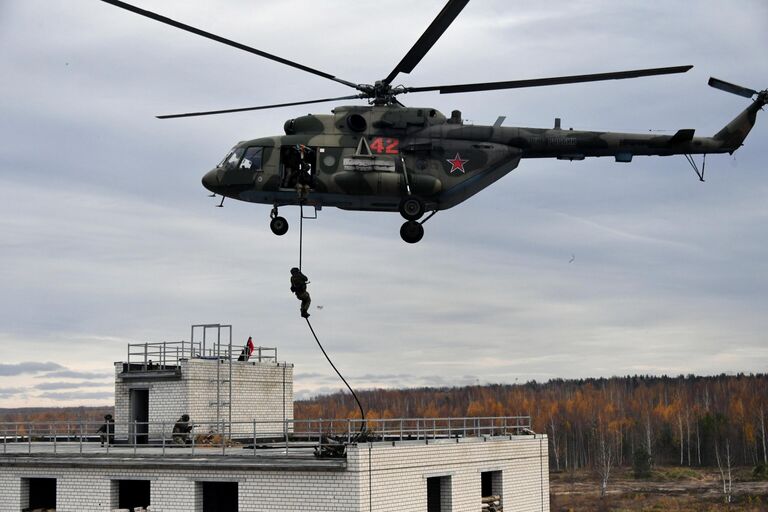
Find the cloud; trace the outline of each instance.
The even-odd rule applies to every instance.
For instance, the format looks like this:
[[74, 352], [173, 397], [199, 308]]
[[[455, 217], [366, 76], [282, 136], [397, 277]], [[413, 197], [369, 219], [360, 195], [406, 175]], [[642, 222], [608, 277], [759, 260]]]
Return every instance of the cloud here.
[[294, 379], [299, 380], [311, 379], [326, 378], [327, 375], [317, 372], [307, 372], [303, 373], [294, 373]]
[[102, 380], [115, 376], [111, 373], [99, 372], [87, 372], [71, 370], [65, 370], [67, 369], [48, 373], [43, 375], [39, 375], [38, 378], [60, 378], [83, 379]]
[[25, 388], [0, 388], [0, 397], [5, 398], [9, 398], [18, 396], [26, 394], [29, 390]]
[[[93, 382], [87, 381], [80, 382], [47, 382], [38, 384], [34, 386], [35, 389], [42, 390], [76, 389], [79, 388], [92, 388], [99, 385]], [[109, 386], [109, 384], [104, 384], [104, 386]]]
[[47, 371], [63, 369], [64, 367], [56, 363], [50, 362], [21, 362], [19, 363], [0, 363], [0, 376], [15, 376], [27, 374], [34, 374]]
[[80, 392], [74, 391], [72, 392], [48, 392], [40, 394], [39, 397], [43, 399], [48, 399], [56, 401], [69, 401], [92, 400], [102, 400], [107, 401], [112, 400], [114, 396], [112, 392]]

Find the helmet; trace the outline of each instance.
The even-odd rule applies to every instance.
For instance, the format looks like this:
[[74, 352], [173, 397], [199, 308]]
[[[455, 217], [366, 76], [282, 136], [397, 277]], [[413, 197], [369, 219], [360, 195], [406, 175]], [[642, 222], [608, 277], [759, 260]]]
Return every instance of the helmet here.
[[110, 414], [106, 414], [104, 417], [105, 420], [109, 420], [112, 419], [113, 416]]
[[298, 269], [300, 268], [294, 267], [289, 271], [293, 274], [295, 274], [301, 271]]
[[183, 414], [181, 418], [184, 422], [189, 421], [190, 418], [188, 414]]

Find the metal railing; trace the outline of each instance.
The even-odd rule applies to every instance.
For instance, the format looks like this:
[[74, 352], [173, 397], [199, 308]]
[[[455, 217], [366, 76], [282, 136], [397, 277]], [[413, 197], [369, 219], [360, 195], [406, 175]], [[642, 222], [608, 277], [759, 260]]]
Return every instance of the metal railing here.
[[532, 434], [530, 416], [509, 416], [501, 417], [423, 418], [370, 419], [364, 422], [358, 419], [323, 419], [237, 422], [215, 421], [190, 422], [192, 432], [186, 433], [174, 428], [176, 422], [114, 422], [98, 433], [104, 422], [14, 422], [0, 423], [1, 454], [20, 455], [44, 454], [53, 455], [114, 454], [118, 455], [157, 456], [224, 455], [250, 457], [272, 455], [312, 455], [321, 452], [324, 447], [343, 447], [364, 442], [405, 442], [410, 441], [426, 443], [484, 437], [497, 437]]
[[[234, 348], [230, 349], [228, 345], [214, 346], [207, 346], [200, 342], [182, 341], [175, 342], [165, 342], [128, 344], [127, 359], [127, 371], [172, 370], [178, 366], [181, 359], [204, 358], [208, 359], [239, 360], [243, 348]], [[255, 347], [248, 361], [253, 362], [267, 362], [278, 363], [277, 347], [260, 347]]]

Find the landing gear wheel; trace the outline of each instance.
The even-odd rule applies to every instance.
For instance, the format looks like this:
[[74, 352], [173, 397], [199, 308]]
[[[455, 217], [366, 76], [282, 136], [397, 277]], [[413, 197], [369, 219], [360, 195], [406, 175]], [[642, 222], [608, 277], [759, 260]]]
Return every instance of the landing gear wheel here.
[[413, 244], [418, 242], [422, 239], [424, 234], [424, 228], [420, 223], [410, 220], [402, 224], [400, 231], [401, 237], [405, 242]]
[[272, 231], [275, 235], [282, 236], [287, 232], [289, 228], [289, 224], [285, 218], [280, 216], [277, 216], [272, 219], [270, 223], [270, 227]]
[[425, 211], [425, 204], [419, 197], [410, 196], [402, 199], [399, 205], [399, 210], [403, 218], [410, 221], [415, 221], [422, 217]]

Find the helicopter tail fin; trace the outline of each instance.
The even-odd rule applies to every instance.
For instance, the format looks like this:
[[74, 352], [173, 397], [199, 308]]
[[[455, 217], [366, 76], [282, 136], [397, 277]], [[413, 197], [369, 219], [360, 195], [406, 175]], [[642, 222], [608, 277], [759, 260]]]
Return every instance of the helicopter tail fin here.
[[723, 144], [723, 147], [732, 153], [739, 148], [755, 124], [757, 112], [768, 103], [768, 89], [760, 92], [725, 82], [714, 78], [710, 78], [709, 85], [724, 91], [750, 98], [755, 95], [756, 98], [751, 105], [744, 110], [714, 136], [713, 139]]

